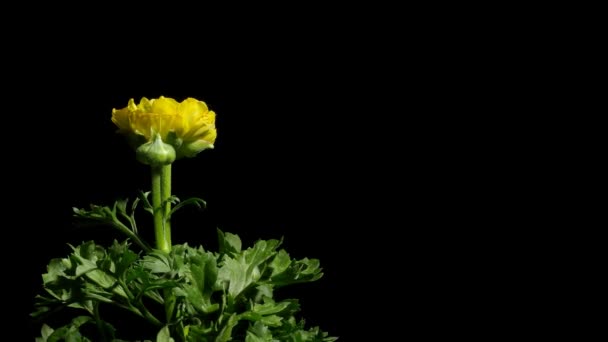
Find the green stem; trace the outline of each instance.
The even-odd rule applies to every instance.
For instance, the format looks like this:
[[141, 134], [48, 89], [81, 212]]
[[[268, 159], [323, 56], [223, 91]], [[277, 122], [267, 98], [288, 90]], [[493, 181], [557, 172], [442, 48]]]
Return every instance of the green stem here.
[[167, 241], [169, 246], [169, 251], [172, 245], [171, 234], [171, 226], [170, 219], [169, 215], [171, 210], [171, 202], [168, 200], [171, 196], [171, 170], [172, 172], [171, 163], [162, 167], [161, 172], [161, 192], [162, 202], [164, 205], [163, 211], [164, 227], [164, 233], [165, 241]]
[[149, 312], [146, 307], [141, 304], [141, 309], [139, 309], [129, 302], [128, 305], [123, 304], [118, 302], [112, 301], [110, 304], [123, 309], [131, 312], [141, 317], [146, 319], [156, 326], [162, 327], [164, 324]]
[[[168, 200], [171, 196], [171, 170], [172, 172], [171, 163], [162, 167], [161, 172], [161, 194], [163, 206], [164, 239], [168, 242], [169, 250], [170, 251], [172, 245], [171, 240], [171, 224], [169, 215], [171, 211], [171, 202]], [[166, 318], [167, 322], [171, 322], [176, 301], [176, 298], [173, 294], [171, 289], [165, 289], [164, 292], [165, 308]]]
[[141, 247], [144, 251], [148, 252], [150, 251], [150, 247], [144, 242], [140, 239], [138, 235], [134, 233], [127, 227], [119, 221], [116, 219], [113, 223], [112, 221], [113, 226], [125, 234]]
[[93, 305], [94, 305], [94, 318], [96, 322], [97, 327], [101, 335], [103, 342], [107, 341], [107, 337], [106, 334], [104, 326], [103, 328], [103, 323], [100, 317], [99, 312], [99, 302], [95, 301]]
[[163, 215], [164, 209], [162, 206], [162, 167], [156, 166], [151, 166], [152, 174], [151, 172], [152, 184], [152, 202], [154, 218], [154, 226], [155, 232], [156, 248], [160, 250], [168, 253], [171, 249], [170, 241], [167, 241], [165, 232], [165, 228]]
[[122, 287], [126, 295], [129, 302], [132, 302], [135, 298], [130, 290], [126, 284], [124, 280], [119, 279], [118, 282], [121, 287]]
[[140, 299], [139, 303], [140, 311], [144, 314], [142, 315], [152, 323], [157, 326], [161, 326], [163, 325], [155, 316], [151, 314], [145, 306]]
[[[152, 166], [152, 195], [156, 243], [157, 248], [167, 253], [171, 252], [171, 228], [170, 219], [171, 203], [169, 199], [171, 195], [171, 164], [161, 166]], [[165, 310], [167, 323], [172, 319], [176, 299], [170, 289], [164, 289]]]

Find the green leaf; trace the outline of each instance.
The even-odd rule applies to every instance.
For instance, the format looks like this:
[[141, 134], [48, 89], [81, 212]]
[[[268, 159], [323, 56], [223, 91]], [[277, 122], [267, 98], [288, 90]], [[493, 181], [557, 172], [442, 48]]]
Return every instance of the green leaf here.
[[207, 328], [199, 325], [190, 325], [185, 327], [185, 329], [187, 332], [187, 336], [186, 340], [189, 342], [205, 342], [212, 341], [210, 337], [209, 337], [212, 333], [213, 329], [211, 327]]
[[120, 211], [118, 212], [126, 213], [127, 211], [127, 209], [128, 199], [120, 199], [116, 201], [114, 205], [114, 208], [116, 208]]
[[46, 342], [48, 338], [54, 331], [51, 327], [45, 324], [44, 323], [41, 329], [41, 337], [36, 338], [35, 341], [36, 342]]
[[69, 268], [60, 258], [56, 258], [52, 259], [47, 267], [47, 273], [42, 275], [43, 283], [46, 284], [52, 282], [57, 281], [60, 276], [65, 276], [65, 271]]
[[304, 322], [303, 320], [298, 323], [296, 323], [294, 318], [292, 317], [287, 321], [278, 329], [274, 331], [274, 336], [281, 341], [298, 342], [332, 342], [338, 339], [335, 337], [329, 337], [328, 333], [321, 331], [317, 326], [308, 330], [304, 330]]
[[272, 276], [285, 272], [290, 265], [291, 263], [291, 259], [288, 253], [283, 249], [281, 249], [273, 259], [270, 265], [272, 269]]
[[75, 216], [80, 218], [84, 218], [98, 221], [107, 222], [113, 222], [114, 213], [109, 207], [105, 206], [100, 206], [91, 204], [90, 206], [91, 210], [81, 209], [73, 207], [74, 215]]
[[156, 342], [174, 342], [174, 340], [170, 335], [169, 328], [168, 326], [164, 326], [159, 332], [157, 335]]
[[[107, 290], [112, 290], [121, 296], [126, 298], [127, 296], [123, 289], [118, 286], [117, 278], [110, 274], [115, 268], [114, 264], [111, 260], [107, 259], [107, 256], [103, 248], [97, 246], [91, 241], [74, 248], [73, 256], [75, 257], [78, 264], [75, 275], [76, 277], [83, 276], [83, 275], [97, 285]], [[100, 269], [98, 265], [106, 265], [106, 270]]]
[[[118, 217], [124, 218], [130, 225], [130, 229], [133, 233], [137, 233], [137, 225], [135, 219], [135, 212], [137, 205], [140, 200], [139, 198], [136, 198], [133, 203], [131, 207], [131, 212], [129, 213], [127, 209], [128, 199], [121, 199], [115, 202], [113, 211], [114, 215], [112, 218], [115, 224], [119, 225], [122, 223]], [[118, 208], [118, 215], [116, 212]]]
[[306, 258], [296, 261], [292, 261], [286, 269], [284, 267], [286, 261], [279, 261], [275, 264], [271, 264], [271, 267], [277, 266], [274, 269], [270, 280], [275, 285], [279, 287], [291, 284], [316, 281], [322, 277], [324, 273], [321, 273], [320, 262], [316, 259], [311, 259]]
[[269, 316], [265, 316], [263, 317], [258, 321], [268, 326], [273, 327], [277, 327], [281, 325], [282, 323], [283, 318], [279, 316], [275, 315], [271, 315]]
[[72, 342], [91, 342], [88, 338], [82, 336], [79, 330], [82, 325], [91, 321], [93, 318], [86, 316], [78, 316], [72, 320], [69, 324], [59, 328], [53, 332], [48, 337], [47, 342], [57, 342], [61, 341]]
[[148, 270], [153, 273], [168, 273], [172, 270], [171, 263], [169, 256], [163, 252], [157, 251], [159, 252], [152, 252], [147, 255], [143, 257], [143, 266]]
[[121, 295], [125, 296], [123, 292], [117, 288], [118, 284], [116, 278], [112, 276], [105, 272], [98, 269], [94, 269], [86, 273], [86, 277], [88, 278], [98, 285], [105, 289], [112, 289], [116, 288], [116, 290], [120, 292]]
[[199, 198], [189, 198], [183, 201], [179, 202], [179, 199], [176, 198], [178, 203], [170, 212], [168, 217], [170, 217], [178, 210], [187, 205], [194, 205], [200, 209], [206, 206], [206, 202], [203, 200]]
[[261, 322], [256, 322], [254, 325], [249, 327], [246, 337], [245, 342], [281, 342], [278, 340], [274, 340], [272, 334], [267, 327]]
[[77, 256], [80, 260], [80, 264], [77, 266], [76, 271], [76, 277], [81, 276], [93, 270], [97, 270], [97, 266], [96, 263], [89, 260], [83, 259], [81, 257]]
[[232, 338], [232, 331], [233, 329], [237, 324], [239, 320], [238, 316], [236, 314], [232, 314], [226, 323], [223, 327], [218, 335], [215, 340], [215, 342], [227, 342], [231, 340]]
[[277, 303], [269, 297], [264, 297], [264, 304], [253, 304], [251, 311], [241, 314], [241, 318], [252, 321], [259, 321], [268, 326], [276, 327], [282, 324], [283, 316], [291, 316], [293, 313], [298, 311], [299, 307], [297, 300], [288, 300]]
[[[219, 303], [211, 304], [211, 298], [218, 275], [218, 271], [215, 257], [210, 253], [200, 250], [196, 250], [192, 248], [188, 248], [189, 253], [186, 257], [185, 263], [182, 267], [183, 273], [188, 280], [181, 288], [175, 290], [176, 296], [185, 296], [188, 300], [188, 304], [192, 305], [194, 309], [202, 313], [208, 314], [219, 309]], [[180, 248], [176, 248], [176, 253], [180, 252]]]
[[233, 234], [229, 233], [230, 232], [225, 233], [218, 229], [217, 230], [218, 233], [219, 251], [221, 254], [225, 254], [234, 255], [241, 252], [242, 243], [238, 235]]
[[[36, 305], [34, 312], [33, 312], [29, 315], [34, 318], [38, 318], [50, 312], [50, 307], [48, 306], [44, 306], [39, 302]], [[35, 297], [37, 301], [42, 301], [41, 300], [41, 296], [38, 295]]]
[[108, 253], [110, 258], [114, 264], [116, 269], [115, 270], [117, 277], [122, 277], [132, 264], [133, 265], [138, 259], [138, 255], [129, 249], [129, 245], [126, 241], [122, 243], [118, 243], [115, 239], [113, 245], [108, 249]]
[[261, 277], [261, 273], [260, 266], [267, 260], [276, 254], [276, 248], [281, 242], [277, 240], [258, 240], [252, 248], [249, 248], [243, 252], [232, 257], [225, 255], [218, 274], [218, 279], [228, 284], [228, 293], [233, 300], [243, 291]]
[[258, 303], [263, 301], [265, 297], [272, 298], [273, 296], [273, 285], [271, 284], [263, 284], [256, 287], [257, 292], [254, 297], [254, 299], [253, 299], [255, 303]]
[[[91, 299], [87, 299], [89, 300], [82, 300], [78, 302], [74, 302], [69, 304], [68, 306], [74, 308], [82, 309], [87, 311], [92, 314], [94, 308], [93, 303]], [[111, 302], [111, 300], [104, 297], [104, 298], [99, 301], [107, 302]], [[83, 295], [86, 296], [86, 294]]]
[[131, 207], [131, 211], [132, 213], [135, 212], [136, 209], [138, 205], [141, 200], [141, 198], [140, 197], [136, 197], [133, 202]]
[[297, 301], [289, 300], [282, 301], [276, 304], [271, 298], [266, 298], [265, 304], [254, 304], [252, 310], [252, 311], [261, 315], [268, 315], [275, 314], [279, 313], [288, 308], [295, 308], [295, 311], [297, 311], [298, 307]]
[[153, 215], [153, 207], [148, 198], [151, 192], [150, 191], [146, 192], [139, 191], [138, 197], [141, 201], [143, 205], [143, 209]]
[[[149, 251], [150, 247], [145, 243], [141, 239], [137, 234], [138, 229], [135, 219], [135, 209], [139, 201], [144, 201], [142, 199], [133, 202], [131, 214], [128, 213], [127, 208], [128, 200], [122, 199], [115, 202], [112, 209], [106, 206], [91, 205], [91, 210], [73, 208], [74, 216], [79, 218], [86, 219], [112, 227], [124, 234], [140, 246], [144, 251]], [[144, 198], [145, 198], [145, 195], [140, 195]]]

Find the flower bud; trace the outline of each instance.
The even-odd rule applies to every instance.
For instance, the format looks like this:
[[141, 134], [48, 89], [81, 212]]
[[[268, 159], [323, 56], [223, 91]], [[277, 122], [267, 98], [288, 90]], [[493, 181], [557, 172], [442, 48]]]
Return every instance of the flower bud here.
[[176, 155], [175, 150], [172, 146], [163, 142], [160, 136], [157, 134], [153, 140], [153, 141], [143, 144], [136, 149], [136, 154], [137, 160], [144, 164], [154, 166], [159, 166], [171, 164], [176, 159]]

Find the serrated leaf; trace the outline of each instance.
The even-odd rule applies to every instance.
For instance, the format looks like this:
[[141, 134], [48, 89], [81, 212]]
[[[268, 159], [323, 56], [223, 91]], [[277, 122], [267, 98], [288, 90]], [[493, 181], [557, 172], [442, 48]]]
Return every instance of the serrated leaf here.
[[260, 278], [261, 274], [259, 266], [268, 259], [275, 255], [275, 249], [281, 242], [277, 240], [258, 240], [254, 246], [232, 257], [225, 255], [218, 274], [218, 279], [228, 284], [228, 293], [233, 300], [245, 289], [251, 285]]
[[141, 200], [141, 198], [137, 197], [136, 197], [133, 202], [131, 206], [131, 212], [135, 212], [138, 205]]
[[65, 270], [69, 268], [63, 263], [62, 259], [56, 258], [52, 259], [47, 267], [47, 273], [42, 275], [44, 285], [45, 284], [56, 281], [59, 276], [65, 276]]
[[233, 234], [228, 232], [225, 233], [218, 229], [217, 230], [218, 234], [219, 250], [221, 254], [225, 254], [234, 255], [241, 252], [242, 243], [238, 235]]
[[112, 246], [108, 250], [108, 254], [111, 260], [115, 266], [115, 271], [118, 277], [122, 276], [130, 266], [138, 260], [138, 255], [129, 249], [129, 245], [126, 241], [121, 244], [115, 240]]
[[73, 247], [73, 254], [79, 258], [79, 260], [86, 260], [90, 261], [94, 263], [101, 258], [105, 257], [105, 250], [101, 246], [97, 246], [94, 241], [89, 241], [83, 243], [77, 247]]
[[237, 324], [239, 320], [237, 315], [236, 314], [232, 314], [227, 321], [216, 338], [214, 342], [227, 342], [231, 340], [232, 338], [232, 331], [233, 329]]
[[175, 340], [170, 336], [170, 332], [168, 326], [164, 326], [159, 332], [157, 335], [156, 342], [174, 342]]
[[36, 342], [46, 342], [48, 338], [54, 331], [51, 327], [44, 323], [41, 329], [41, 336], [40, 338], [36, 338]]
[[[31, 317], [36, 318], [37, 318], [50, 312], [50, 308], [47, 306], [42, 306], [41, 303], [37, 303], [37, 308], [36, 306], [35, 311], [30, 314]], [[35, 297], [39, 302], [41, 297], [39, 296], [38, 296]]]
[[171, 262], [168, 256], [162, 252], [153, 252], [143, 257], [142, 265], [148, 270], [153, 273], [167, 273], [171, 271]]
[[72, 318], [71, 326], [78, 328], [84, 324], [91, 321], [92, 319], [91, 317], [87, 316], [79, 316], [73, 319]]
[[214, 341], [216, 340], [210, 337], [214, 335], [214, 328], [212, 327], [213, 323], [210, 323], [210, 327], [205, 327], [201, 325], [187, 325], [184, 329], [186, 336], [186, 341], [191, 342], [208, 342]]
[[254, 297], [254, 302], [257, 303], [261, 302], [265, 297], [272, 298], [273, 296], [273, 288], [272, 284], [263, 284], [256, 287], [257, 292]]
[[86, 316], [78, 316], [72, 320], [70, 324], [64, 326], [57, 329], [48, 337], [47, 342], [57, 342], [61, 341], [72, 342], [91, 342], [88, 338], [82, 336], [79, 330], [80, 326], [91, 321], [93, 318]]
[[80, 260], [80, 264], [77, 266], [75, 275], [78, 277], [97, 269], [97, 267], [96, 263], [86, 259], [84, 259], [79, 256], [77, 256]]
[[120, 287], [118, 282], [116, 278], [112, 276], [107, 273], [97, 269], [87, 273], [86, 276], [88, 278], [103, 288], [107, 290], [111, 290], [116, 293], [123, 297], [127, 298], [127, 296], [123, 289]]
[[287, 269], [280, 273], [272, 275], [270, 281], [278, 287], [291, 284], [316, 281], [323, 276], [318, 259], [311, 259], [305, 258], [297, 261], [292, 261]]
[[90, 204], [90, 210], [75, 208], [73, 208], [74, 214], [77, 217], [90, 219], [98, 221], [113, 221], [113, 211], [109, 207], [105, 206], [101, 206]]
[[268, 327], [261, 322], [257, 322], [253, 325], [248, 328], [246, 337], [245, 342], [280, 342], [277, 340], [273, 339], [272, 333], [269, 331]]
[[228, 292], [231, 297], [234, 298], [248, 285], [252, 283], [252, 278], [247, 276], [247, 264], [241, 261], [229, 258], [225, 258], [222, 266], [219, 271], [219, 279], [223, 281], [228, 284]]
[[276, 327], [280, 326], [283, 319], [282, 317], [275, 315], [272, 315], [268, 316], [264, 316], [258, 321], [270, 327]]
[[152, 214], [153, 214], [153, 207], [148, 198], [151, 192], [144, 192], [140, 191], [138, 195], [138, 197], [141, 201], [143, 205], [143, 209], [148, 212]]
[[119, 211], [120, 212], [126, 214], [127, 210], [128, 199], [120, 199], [116, 201], [114, 207], [118, 209]]
[[217, 278], [218, 272], [215, 257], [210, 253], [188, 248], [189, 254], [187, 258], [187, 262], [183, 265], [185, 277], [190, 281], [182, 285], [182, 290], [176, 290], [176, 295], [186, 296], [189, 302], [197, 311], [208, 314], [219, 309], [219, 303], [211, 304], [211, 297]]
[[252, 311], [261, 315], [266, 315], [277, 314], [290, 307], [298, 306], [297, 302], [287, 300], [276, 303], [271, 299], [267, 298], [265, 304], [254, 304], [252, 310]]
[[283, 319], [281, 316], [290, 316], [300, 308], [296, 300], [288, 300], [276, 303], [269, 297], [265, 297], [265, 304], [254, 304], [251, 311], [241, 314], [241, 318], [252, 321], [260, 321], [266, 325], [275, 327], [280, 326]]
[[191, 305], [195, 310], [201, 313], [208, 314], [216, 311], [220, 308], [218, 303], [211, 303], [211, 301], [203, 297], [202, 295], [195, 287], [191, 286], [184, 285], [182, 289], [175, 289], [176, 296], [186, 297], [187, 301], [187, 304]]
[[300, 342], [330, 342], [338, 340], [336, 337], [329, 337], [327, 333], [322, 331], [317, 327], [312, 328], [308, 330], [304, 330], [304, 322], [295, 323], [295, 319], [292, 317], [289, 321], [282, 325], [280, 329], [276, 332], [275, 337], [281, 341]]
[[[67, 306], [74, 308], [82, 309], [87, 311], [91, 313], [93, 312], [93, 305], [92, 300], [85, 300], [83, 301], [71, 303]], [[111, 302], [111, 300], [107, 300], [107, 301]], [[103, 299], [106, 300], [105, 298]]]
[[287, 269], [290, 265], [292, 261], [289, 255], [286, 251], [282, 249], [277, 254], [273, 259], [270, 265], [272, 269], [272, 276], [282, 273], [287, 270]]
[[180, 202], [178, 198], [176, 196], [175, 198], [176, 201], [172, 201], [173, 204], [177, 203], [173, 209], [169, 213], [168, 217], [170, 217], [177, 211], [183, 207], [187, 205], [193, 205], [199, 208], [199, 209], [206, 206], [206, 202], [203, 200], [199, 198], [189, 198], [185, 200]]

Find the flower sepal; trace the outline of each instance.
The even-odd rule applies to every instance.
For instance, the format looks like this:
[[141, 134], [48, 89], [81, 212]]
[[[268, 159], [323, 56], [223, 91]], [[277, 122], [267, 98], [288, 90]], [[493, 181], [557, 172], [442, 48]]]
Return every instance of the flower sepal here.
[[206, 149], [211, 149], [214, 147], [213, 144], [208, 143], [207, 141], [199, 140], [186, 145], [184, 145], [178, 150], [180, 157], [182, 156], [191, 158], [195, 156], [200, 152]]
[[144, 164], [154, 166], [159, 166], [168, 165], [174, 162], [176, 158], [176, 152], [172, 145], [164, 143], [159, 135], [157, 133], [153, 140], [143, 144], [136, 149], [136, 156], [137, 160]]

